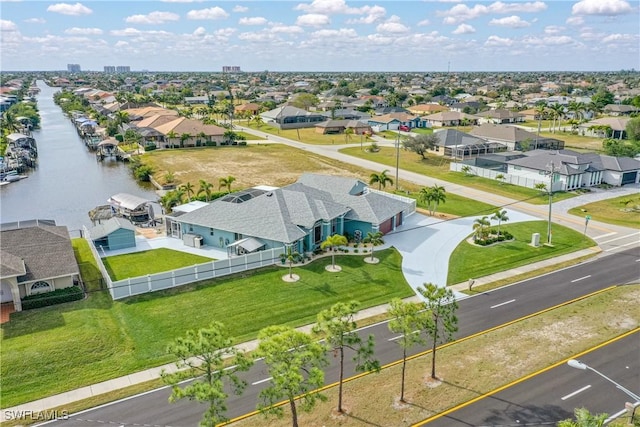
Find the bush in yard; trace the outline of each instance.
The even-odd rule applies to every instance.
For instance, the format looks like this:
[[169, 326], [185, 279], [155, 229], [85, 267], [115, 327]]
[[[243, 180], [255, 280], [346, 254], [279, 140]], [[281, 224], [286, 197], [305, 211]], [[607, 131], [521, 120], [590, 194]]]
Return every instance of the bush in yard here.
[[84, 292], [79, 286], [72, 286], [70, 287], [56, 290], [49, 292], [26, 296], [27, 297], [22, 298], [22, 306], [23, 310], [33, 309], [68, 302], [79, 300], [84, 297]]

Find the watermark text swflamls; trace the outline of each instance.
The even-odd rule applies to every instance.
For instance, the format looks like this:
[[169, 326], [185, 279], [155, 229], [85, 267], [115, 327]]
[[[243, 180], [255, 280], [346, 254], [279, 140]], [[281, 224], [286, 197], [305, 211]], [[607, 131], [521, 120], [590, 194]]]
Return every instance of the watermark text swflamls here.
[[69, 419], [69, 412], [66, 410], [46, 410], [42, 411], [24, 410], [3, 410], [4, 419], [7, 421], [13, 420], [36, 421], [66, 420]]

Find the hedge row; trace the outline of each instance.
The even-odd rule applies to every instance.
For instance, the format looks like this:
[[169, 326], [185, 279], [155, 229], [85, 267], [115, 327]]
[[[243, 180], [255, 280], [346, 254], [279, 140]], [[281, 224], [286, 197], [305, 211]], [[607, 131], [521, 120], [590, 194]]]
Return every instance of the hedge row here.
[[71, 287], [55, 290], [51, 292], [47, 292], [28, 296], [22, 298], [22, 310], [39, 308], [52, 305], [68, 302], [79, 300], [84, 297], [84, 292], [79, 286], [72, 286]]
[[513, 239], [513, 235], [510, 233], [506, 231], [501, 231], [499, 236], [493, 236], [482, 239], [474, 239], [474, 243], [475, 243], [482, 246], [492, 245], [491, 244], [499, 242], [511, 240]]

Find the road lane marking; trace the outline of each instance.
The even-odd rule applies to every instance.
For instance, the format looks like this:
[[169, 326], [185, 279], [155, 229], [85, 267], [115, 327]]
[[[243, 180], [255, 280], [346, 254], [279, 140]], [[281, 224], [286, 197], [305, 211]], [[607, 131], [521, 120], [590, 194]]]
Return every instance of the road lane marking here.
[[618, 234], [617, 232], [612, 232], [610, 233], [609, 233], [594, 237], [592, 239], [596, 240]]
[[272, 377], [268, 377], [268, 378], [254, 382], [253, 381], [252, 385], [257, 385], [262, 383], [267, 382], [273, 379]]
[[620, 249], [625, 247], [628, 246], [632, 245], [636, 245], [639, 243], [637, 242], [629, 242], [631, 243], [622, 244], [613, 248], [608, 249], [603, 252], [607, 252]]
[[606, 244], [619, 240], [635, 236], [639, 234], [640, 234], [640, 232], [635, 232], [637, 233], [634, 233], [618, 237], [617, 238], [608, 240], [609, 241], [600, 242], [601, 245]]
[[591, 275], [589, 275], [576, 279], [572, 280], [571, 283], [574, 283], [591, 277]]
[[499, 307], [516, 301], [517, 300], [513, 299], [508, 301], [489, 307], [491, 308], [491, 309]]
[[592, 385], [588, 385], [586, 386], [581, 388], [561, 398], [562, 401], [564, 401], [586, 390], [592, 387], [590, 386]]
[[[405, 336], [405, 334], [401, 334], [395, 337], [389, 338], [388, 341], [394, 341], [401, 338]], [[419, 333], [422, 331], [416, 330], [412, 332], [411, 335], [414, 335]]]

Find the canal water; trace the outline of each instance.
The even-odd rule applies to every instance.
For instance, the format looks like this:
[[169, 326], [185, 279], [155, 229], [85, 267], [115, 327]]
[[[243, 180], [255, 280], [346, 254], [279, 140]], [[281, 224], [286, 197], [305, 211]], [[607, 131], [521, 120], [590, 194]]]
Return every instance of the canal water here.
[[98, 162], [94, 152], [88, 150], [79, 136], [70, 120], [53, 101], [53, 94], [60, 89], [47, 86], [43, 81], [36, 82], [41, 91], [36, 100], [41, 118], [41, 129], [32, 132], [38, 147], [38, 168], [26, 172], [29, 177], [0, 187], [0, 223], [37, 219], [54, 219], [58, 225], [66, 225], [70, 231], [79, 230], [84, 225], [88, 227], [93, 226], [87, 213], [96, 206], [106, 204], [109, 197], [118, 193], [129, 193], [155, 202], [159, 198], [151, 186], [143, 187], [135, 181], [126, 163], [110, 160]]

